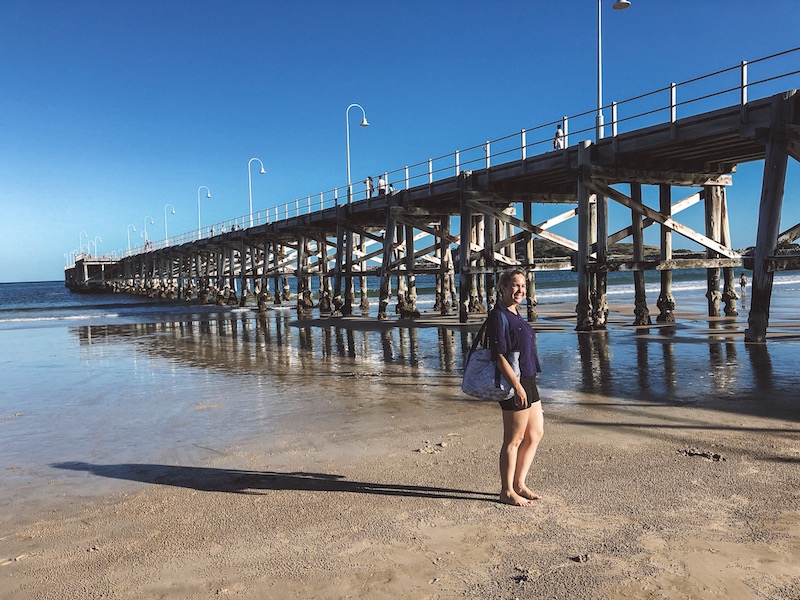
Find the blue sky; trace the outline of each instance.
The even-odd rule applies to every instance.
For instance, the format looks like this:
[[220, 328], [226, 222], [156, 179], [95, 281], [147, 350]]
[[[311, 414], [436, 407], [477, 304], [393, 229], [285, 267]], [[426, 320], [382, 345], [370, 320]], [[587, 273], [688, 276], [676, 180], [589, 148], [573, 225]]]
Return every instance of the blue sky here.
[[[331, 1], [86, 1], [3, 0], [0, 35], [0, 281], [61, 280], [66, 254], [92, 239], [101, 255], [126, 249], [130, 223], [132, 246], [143, 241], [138, 237], [147, 216], [150, 239], [164, 238], [164, 206], [171, 203], [177, 214], [167, 214], [170, 236], [197, 228], [197, 187], [207, 185], [213, 196], [200, 202], [203, 225], [248, 213], [248, 159], [259, 157], [268, 174], [253, 176], [253, 209], [262, 209], [346, 184], [345, 108], [353, 102], [364, 106], [371, 127], [358, 128], [359, 111], [350, 111], [352, 180], [391, 170], [593, 109], [596, 97], [597, 1], [538, 2], [409, 0], [403, 2]], [[796, 0], [705, 0], [635, 0], [628, 11], [612, 11], [611, 0], [603, 0], [604, 101], [620, 100], [797, 46], [800, 16]], [[762, 164], [742, 165], [728, 193], [734, 247], [754, 244]], [[800, 221], [797, 164], [791, 164], [786, 190], [783, 229]], [[800, 86], [796, 80], [778, 84], [776, 91]], [[797, 52], [784, 70], [800, 68]]]

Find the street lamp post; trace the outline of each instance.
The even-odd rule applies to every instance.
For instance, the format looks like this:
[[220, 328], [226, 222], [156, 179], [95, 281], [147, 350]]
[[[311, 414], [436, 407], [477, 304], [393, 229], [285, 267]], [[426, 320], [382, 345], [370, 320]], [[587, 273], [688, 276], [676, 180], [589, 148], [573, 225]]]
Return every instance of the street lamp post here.
[[362, 112], [363, 117], [360, 126], [365, 127], [369, 126], [364, 109], [361, 105], [354, 103], [348, 106], [346, 110], [346, 147], [347, 169], [348, 200], [349, 204], [352, 200], [351, 172], [350, 167], [350, 145], [349, 122], [349, 112], [351, 108], [358, 107]]
[[[596, 127], [596, 143], [604, 137], [604, 122], [602, 92], [602, 4], [603, 0], [598, 0], [598, 13], [597, 60], [597, 104]], [[631, 4], [630, 0], [617, 0], [611, 7], [616, 10], [623, 10], [629, 8]]]
[[[83, 236], [87, 236], [86, 237], [88, 241], [88, 234], [84, 231], [79, 232], [79, 253], [83, 253], [83, 246], [82, 244]], [[87, 243], [87, 253], [88, 251], [88, 242]]]
[[132, 228], [134, 232], [136, 232], [136, 228], [133, 224], [129, 224], [126, 229], [127, 231], [128, 251], [129, 253], [131, 250], [130, 233]]
[[253, 227], [253, 221], [252, 190], [251, 163], [254, 161], [258, 161], [261, 167], [259, 174], [266, 174], [266, 172], [262, 161], [256, 157], [252, 157], [248, 162], [248, 172], [249, 194], [249, 219], [250, 227]]
[[167, 207], [170, 207], [172, 210], [171, 214], [176, 214], [176, 212], [174, 206], [168, 203], [164, 207], [164, 218], [165, 240], [165, 244], [168, 239], [167, 213]]
[[198, 187], [197, 194], [197, 203], [198, 225], [197, 231], [198, 235], [198, 240], [201, 236], [201, 229], [200, 208], [200, 190], [205, 188], [207, 192], [206, 198], [211, 198], [210, 189], [206, 186], [202, 185]]
[[154, 219], [150, 216], [145, 216], [144, 221], [144, 226], [141, 235], [144, 238], [145, 244], [149, 241], [146, 227], [147, 225], [147, 220], [150, 219], [150, 224], [154, 224]]
[[103, 241], [101, 237], [102, 236], [96, 236], [94, 242], [95, 240], [95, 246], [94, 246], [96, 254], [97, 252], [97, 247], [98, 243], [102, 243]]

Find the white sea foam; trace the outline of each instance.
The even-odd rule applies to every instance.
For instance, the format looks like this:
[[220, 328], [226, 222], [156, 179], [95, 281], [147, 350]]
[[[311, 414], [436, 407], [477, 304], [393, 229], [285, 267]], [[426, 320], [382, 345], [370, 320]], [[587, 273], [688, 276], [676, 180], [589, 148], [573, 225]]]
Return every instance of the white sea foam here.
[[119, 317], [119, 313], [90, 313], [90, 314], [55, 316], [33, 317], [22, 317], [0, 318], [0, 323], [22, 323], [29, 322], [33, 323], [37, 322], [58, 321], [71, 321], [104, 318], [115, 318]]
[[[551, 288], [536, 288], [537, 299], [558, 300], [568, 301], [577, 298], [577, 287], [559, 287]], [[707, 284], [705, 280], [696, 279], [683, 281], [673, 281], [672, 288], [673, 294], [684, 294], [698, 292], [702, 295], [707, 291]], [[789, 293], [795, 290], [800, 284], [800, 275], [791, 274], [776, 276], [773, 282], [773, 292], [778, 291]], [[607, 287], [607, 295], [613, 297], [634, 296], [635, 288], [632, 281], [629, 283], [610, 282]], [[656, 295], [661, 291], [660, 282], [646, 282], [645, 291], [648, 296]], [[735, 289], [738, 293], [739, 290], [738, 279], [737, 277]]]

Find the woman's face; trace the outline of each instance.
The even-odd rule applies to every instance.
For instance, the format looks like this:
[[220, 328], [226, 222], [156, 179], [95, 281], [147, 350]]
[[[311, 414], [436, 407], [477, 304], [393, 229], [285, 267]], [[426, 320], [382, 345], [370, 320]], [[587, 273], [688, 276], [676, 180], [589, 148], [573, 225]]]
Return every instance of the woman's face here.
[[501, 290], [501, 296], [506, 306], [519, 305], [526, 297], [526, 280], [523, 274], [516, 274]]

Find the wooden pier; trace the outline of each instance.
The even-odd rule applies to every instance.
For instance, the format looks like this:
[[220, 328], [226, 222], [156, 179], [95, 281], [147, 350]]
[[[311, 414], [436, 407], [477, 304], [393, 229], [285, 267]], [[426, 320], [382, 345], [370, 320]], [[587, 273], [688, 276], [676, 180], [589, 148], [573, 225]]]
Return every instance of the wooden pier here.
[[[114, 260], [95, 261], [81, 256], [66, 272], [66, 285], [75, 290], [100, 288], [190, 300], [243, 304], [249, 298], [263, 309], [267, 302], [288, 302], [289, 278], [296, 279], [296, 308], [306, 312], [313, 304], [324, 314], [350, 315], [356, 303], [368, 306], [364, 280], [369, 275], [380, 278], [378, 319], [389, 319], [391, 298], [396, 298], [395, 313], [408, 318], [416, 314], [416, 277], [422, 273], [436, 275], [436, 310], [445, 315], [457, 313], [462, 324], [471, 314], [484, 312], [494, 301], [498, 272], [517, 265], [528, 273], [528, 319], [536, 320], [535, 271], [570, 267], [578, 274], [577, 330], [605, 329], [607, 315], [606, 278], [609, 271], [630, 271], [635, 285], [635, 324], [651, 323], [644, 285], [644, 271], [657, 270], [661, 275], [657, 322], [674, 322], [673, 271], [691, 268], [707, 268], [709, 316], [736, 315], [735, 268], [743, 266], [753, 271], [750, 313], [745, 337], [748, 342], [765, 342], [774, 272], [800, 268], [800, 255], [794, 242], [800, 235], [800, 223], [781, 231], [780, 224], [788, 159], [800, 160], [800, 96], [793, 90], [778, 95], [648, 127], [527, 157], [524, 130], [515, 159], [478, 169], [455, 171], [453, 176], [415, 186], [248, 227], [139, 252]], [[737, 164], [765, 160], [754, 255], [742, 257], [731, 245], [725, 188], [734, 183]], [[705, 248], [705, 257], [687, 259], [673, 256], [673, 236], [681, 236]], [[609, 203], [616, 203], [631, 213], [630, 225], [619, 231], [609, 231]], [[704, 210], [705, 231], [696, 231], [679, 222], [680, 213], [696, 205]], [[644, 256], [643, 231], [652, 225], [660, 229], [660, 256]], [[537, 238], [564, 247], [566, 258], [552, 260], [537, 256]], [[609, 245], [630, 238], [634, 249], [632, 259], [618, 260], [609, 254]], [[538, 204], [565, 204], [565, 212], [543, 221], [536, 218]], [[573, 240], [551, 232], [552, 227], [572, 219], [576, 226]], [[642, 201], [645, 185], [658, 189], [658, 209]], [[688, 193], [675, 199], [675, 189], [686, 188]], [[362, 297], [355, 298], [356, 280]]]

